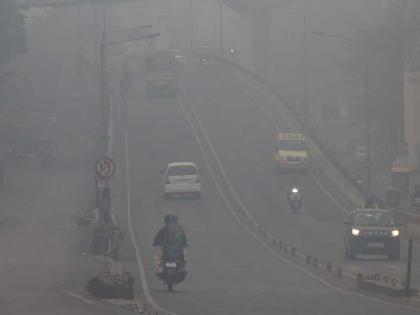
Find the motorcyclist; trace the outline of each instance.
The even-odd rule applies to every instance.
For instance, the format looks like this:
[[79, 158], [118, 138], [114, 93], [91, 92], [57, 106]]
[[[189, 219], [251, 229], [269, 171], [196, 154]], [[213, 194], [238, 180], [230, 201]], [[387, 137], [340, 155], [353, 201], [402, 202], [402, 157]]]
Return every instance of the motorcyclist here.
[[300, 204], [302, 201], [302, 195], [300, 186], [298, 182], [294, 179], [292, 179], [291, 183], [288, 187], [288, 199], [289, 207], [293, 208], [292, 207], [294, 202], [298, 201]]
[[201, 56], [200, 61], [201, 65], [203, 66], [207, 65], [207, 57], [205, 56]]
[[292, 179], [291, 182], [288, 187], [288, 193], [289, 201], [291, 198], [295, 198], [297, 197], [301, 198], [302, 196], [301, 191], [301, 187], [299, 183], [298, 183], [296, 179]]
[[157, 274], [158, 275], [162, 274], [163, 270], [163, 266], [164, 260], [170, 259], [171, 260], [180, 260], [185, 263], [184, 250], [185, 247], [188, 247], [188, 243], [185, 232], [184, 228], [178, 223], [178, 217], [174, 214], [166, 214], [164, 220], [165, 224], [164, 227], [159, 230], [155, 237], [153, 242], [153, 246], [159, 247], [155, 252], [154, 256]]

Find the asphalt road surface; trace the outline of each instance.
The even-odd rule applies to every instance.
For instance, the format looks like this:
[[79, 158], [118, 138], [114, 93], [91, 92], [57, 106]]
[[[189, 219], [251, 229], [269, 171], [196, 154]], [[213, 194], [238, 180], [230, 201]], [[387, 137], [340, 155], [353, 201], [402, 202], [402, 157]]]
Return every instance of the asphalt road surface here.
[[[140, 80], [129, 99], [128, 148], [128, 170], [130, 177], [128, 188], [131, 193], [131, 221], [135, 242], [140, 250], [148, 284], [149, 292], [161, 307], [179, 314], [395, 314], [413, 314], [419, 312], [376, 301], [331, 287], [283, 260], [262, 246], [236, 221], [223, 197], [226, 185], [212, 180], [212, 175], [220, 171], [209, 168], [189, 123], [183, 108], [183, 100], [164, 98], [145, 99]], [[290, 214], [286, 203], [285, 186], [290, 179], [275, 174], [273, 165], [275, 136], [278, 131], [258, 106], [266, 102], [264, 97], [226, 73], [222, 77], [210, 67], [204, 70], [197, 68], [182, 75], [181, 84], [188, 102], [195, 107], [204, 127], [199, 133], [205, 133], [215, 149], [226, 174], [241, 200], [256, 219], [272, 233], [304, 252], [309, 252], [332, 260], [355, 272], [359, 270], [399, 270], [402, 264], [383, 261], [358, 261], [350, 263], [344, 260], [343, 237], [343, 222], [346, 214], [337, 208], [337, 204], [327, 197], [324, 190], [328, 190], [346, 208], [352, 205], [320, 174], [315, 174], [323, 183], [322, 189], [311, 174], [300, 176], [305, 196], [305, 207], [299, 215]], [[185, 282], [176, 287], [176, 293], [167, 293], [164, 286], [154, 277], [152, 240], [163, 221], [163, 215], [169, 212], [176, 212], [187, 231], [190, 242], [188, 253], [188, 276]], [[160, 171], [171, 161], [194, 161], [202, 168], [203, 199], [199, 200], [163, 200]], [[269, 114], [282, 128], [287, 126], [280, 113], [271, 108]], [[128, 262], [133, 261], [134, 255], [127, 244], [122, 258]], [[124, 218], [125, 209], [118, 214]], [[219, 181], [221, 176], [214, 176]]]

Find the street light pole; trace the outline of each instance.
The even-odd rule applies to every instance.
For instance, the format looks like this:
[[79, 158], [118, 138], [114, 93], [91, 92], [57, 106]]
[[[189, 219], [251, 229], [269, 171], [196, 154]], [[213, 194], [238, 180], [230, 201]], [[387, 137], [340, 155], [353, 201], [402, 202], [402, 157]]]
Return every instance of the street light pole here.
[[[106, 130], [105, 130], [107, 122], [106, 119], [106, 111], [105, 107], [107, 102], [106, 91], [108, 88], [106, 85], [106, 68], [105, 70], [106, 65], [105, 46], [106, 48], [105, 36], [105, 32], [103, 32], [102, 36], [102, 40], [100, 46], [100, 103], [102, 118], [102, 134], [104, 135], [106, 134]], [[105, 139], [101, 139], [101, 145], [105, 145], [104, 144], [106, 140]]]
[[305, 128], [308, 129], [309, 125], [309, 68], [307, 51], [308, 47], [307, 42], [307, 21], [306, 12], [304, 12], [303, 17], [303, 23], [304, 31], [303, 38], [304, 44], [303, 42], [304, 48], [304, 90], [304, 114]]
[[365, 100], [365, 118], [366, 130], [365, 128], [366, 136], [365, 134], [366, 140], [366, 149], [367, 153], [366, 160], [366, 192], [368, 197], [371, 193], [371, 135], [370, 128], [371, 130], [370, 99], [370, 95], [369, 68], [370, 64], [369, 59], [369, 48], [368, 39], [365, 39], [363, 43], [365, 68], [364, 79], [365, 94], [364, 92]]
[[219, 5], [219, 63], [222, 64], [223, 58], [223, 18], [223, 4], [220, 0]]
[[93, 29], [94, 35], [94, 49], [95, 61], [95, 65], [99, 64], [98, 63], [98, 50], [97, 52], [98, 44], [98, 30], [97, 13], [97, 5], [93, 6], [94, 14], [93, 18], [94, 30]]
[[[102, 115], [101, 131], [102, 137], [100, 140], [101, 149], [101, 153], [103, 153], [106, 147], [107, 137], [107, 124], [109, 115], [110, 105], [107, 69], [107, 61], [106, 48], [107, 46], [116, 45], [128, 42], [152, 38], [160, 35], [160, 33], [150, 34], [123, 40], [111, 42], [106, 42], [106, 32], [104, 31], [102, 35], [102, 41], [100, 47], [100, 78], [99, 76], [100, 84], [100, 103]], [[100, 192], [98, 185], [99, 182], [96, 179], [95, 187], [96, 203], [99, 208], [101, 218], [101, 222], [107, 223], [110, 207], [110, 200], [109, 187], [106, 186], [104, 191]]]

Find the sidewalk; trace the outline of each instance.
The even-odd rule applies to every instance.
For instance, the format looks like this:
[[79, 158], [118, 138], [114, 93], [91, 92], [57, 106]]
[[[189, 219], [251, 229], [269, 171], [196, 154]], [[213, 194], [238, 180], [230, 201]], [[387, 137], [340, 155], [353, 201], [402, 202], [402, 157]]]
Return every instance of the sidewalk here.
[[32, 314], [55, 314], [59, 313], [80, 314], [113, 314], [120, 313], [118, 309], [92, 299], [85, 292], [84, 287], [90, 277], [96, 273], [100, 267], [94, 257], [85, 255], [91, 230], [78, 227], [77, 220], [80, 210], [86, 207], [91, 197], [91, 177], [90, 166], [87, 162], [88, 150], [77, 140], [67, 138], [67, 146], [60, 150], [60, 165], [58, 169], [41, 170], [36, 160], [21, 168], [11, 168], [8, 183], [0, 195], [0, 252], [3, 253], [0, 258], [0, 267], [2, 278], [0, 285], [0, 313], [9, 315]]

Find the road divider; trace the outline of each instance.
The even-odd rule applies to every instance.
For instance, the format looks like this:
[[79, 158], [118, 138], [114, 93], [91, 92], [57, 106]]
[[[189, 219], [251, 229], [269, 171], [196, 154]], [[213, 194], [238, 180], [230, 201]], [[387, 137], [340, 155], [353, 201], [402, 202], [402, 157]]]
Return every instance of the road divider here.
[[371, 275], [365, 276], [359, 273], [357, 276], [357, 285], [360, 290], [370, 291], [372, 292], [384, 294], [393, 297], [397, 297], [401, 298], [403, 297], [418, 296], [418, 289], [406, 289], [404, 281], [402, 282], [395, 278], [392, 278], [386, 275], [375, 274]]
[[[118, 262], [119, 256], [119, 245], [123, 238], [123, 234], [115, 211], [116, 203], [112, 200], [117, 199], [116, 192], [123, 183], [111, 180], [116, 166], [114, 159], [117, 153], [115, 149], [116, 141], [115, 135], [117, 131], [115, 127], [118, 107], [114, 105], [114, 98], [118, 96], [115, 82], [110, 79], [109, 93], [106, 94], [110, 97], [103, 103], [110, 108], [102, 108], [98, 115], [104, 117], [101, 121], [103, 128], [99, 128], [95, 150], [95, 160], [103, 161], [102, 166], [96, 162], [94, 174], [96, 207], [90, 207], [78, 217], [78, 226], [91, 226], [90, 253], [96, 256], [102, 265], [100, 272], [89, 280], [86, 286], [87, 291], [98, 298], [106, 299], [115, 304], [137, 311], [144, 310], [140, 302], [135, 300], [135, 279], [122, 263]], [[99, 73], [97, 66], [82, 56], [79, 57], [83, 66], [81, 71], [82, 81], [88, 81], [90, 87], [85, 87], [85, 97], [87, 102], [98, 104], [99, 100], [98, 86], [99, 78]], [[106, 170], [111, 166], [112, 170]]]
[[[179, 104], [190, 126], [208, 167], [210, 175], [228, 208], [239, 223], [255, 240], [277, 257], [288, 264], [294, 266], [298, 269], [316, 279], [331, 288], [346, 292], [348, 290], [357, 289], [356, 275], [347, 271], [343, 271], [342, 267], [333, 265], [332, 261], [326, 260], [320, 260], [319, 257], [313, 256], [309, 253], [299, 252], [296, 247], [285, 242], [272, 234], [251, 215], [242, 202], [229, 180], [204, 125], [201, 121], [194, 105], [186, 96], [181, 88], [178, 95]], [[383, 301], [359, 294], [356, 295], [375, 300], [378, 303]], [[397, 303], [396, 306], [402, 306]]]

